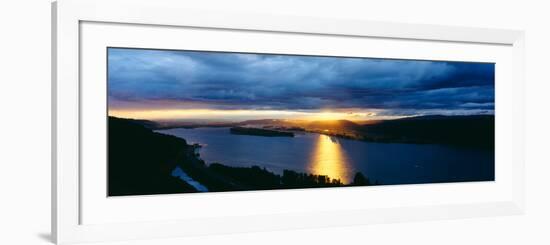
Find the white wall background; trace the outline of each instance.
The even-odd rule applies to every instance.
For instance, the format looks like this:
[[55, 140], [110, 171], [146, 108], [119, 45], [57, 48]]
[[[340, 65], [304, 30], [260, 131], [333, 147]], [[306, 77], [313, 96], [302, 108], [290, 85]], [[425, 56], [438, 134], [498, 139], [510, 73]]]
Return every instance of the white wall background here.
[[[549, 87], [550, 80], [546, 74], [550, 68], [549, 56], [550, 52], [550, 10], [545, 1], [462, 0], [458, 1], [424, 0], [381, 0], [369, 1], [335, 0], [331, 1], [311, 0], [243, 0], [217, 1], [203, 0], [192, 3], [192, 8], [202, 8], [282, 14], [422, 23], [503, 28], [518, 28], [527, 30], [527, 214], [522, 216], [443, 221], [306, 230], [269, 232], [150, 241], [116, 243], [117, 244], [295, 244], [299, 242], [307, 244], [332, 244], [353, 242], [365, 244], [550, 244], [550, 160], [547, 155], [549, 134], [548, 125]], [[0, 244], [48, 244], [50, 225], [50, 0], [12, 0], [3, 2], [0, 6], [0, 113]]]

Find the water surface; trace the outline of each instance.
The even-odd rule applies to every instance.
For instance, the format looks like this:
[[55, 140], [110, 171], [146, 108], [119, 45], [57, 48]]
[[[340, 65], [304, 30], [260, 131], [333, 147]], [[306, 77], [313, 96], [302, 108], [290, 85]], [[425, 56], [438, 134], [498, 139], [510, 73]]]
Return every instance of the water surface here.
[[176, 128], [178, 129], [158, 130], [157, 132], [176, 136], [185, 139], [189, 144], [196, 143], [203, 145], [200, 151], [200, 157], [208, 163], [219, 163], [230, 166], [237, 166], [248, 167], [254, 165], [260, 166], [279, 174], [285, 169], [316, 174], [327, 175], [332, 178], [337, 178], [346, 183], [351, 183], [356, 172], [361, 172], [373, 181], [378, 181], [383, 184], [399, 184], [474, 181], [487, 181], [494, 180], [494, 151], [428, 144], [376, 143], [330, 137], [326, 135], [311, 133], [298, 134], [294, 137], [268, 137], [245, 135], [235, 135], [230, 133], [228, 128], [198, 128], [192, 129]]

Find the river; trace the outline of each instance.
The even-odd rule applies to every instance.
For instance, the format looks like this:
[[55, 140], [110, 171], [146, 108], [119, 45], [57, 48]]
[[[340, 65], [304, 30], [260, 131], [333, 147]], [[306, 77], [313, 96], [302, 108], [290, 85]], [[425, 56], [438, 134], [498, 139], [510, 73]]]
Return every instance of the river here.
[[327, 175], [332, 178], [338, 178], [346, 184], [351, 182], [356, 172], [361, 172], [371, 180], [384, 184], [406, 184], [475, 181], [494, 181], [494, 152], [490, 150], [474, 149], [443, 145], [425, 144], [377, 143], [338, 138], [315, 133], [299, 133], [292, 137], [268, 137], [245, 135], [235, 135], [230, 133], [228, 128], [212, 128], [206, 127], [190, 129], [180, 128], [155, 131], [160, 133], [177, 136], [184, 139], [190, 144], [197, 143], [203, 146], [200, 150], [200, 157], [207, 163], [215, 162], [230, 166], [239, 166], [248, 167], [254, 165], [260, 166], [279, 174], [285, 169], [316, 174]]

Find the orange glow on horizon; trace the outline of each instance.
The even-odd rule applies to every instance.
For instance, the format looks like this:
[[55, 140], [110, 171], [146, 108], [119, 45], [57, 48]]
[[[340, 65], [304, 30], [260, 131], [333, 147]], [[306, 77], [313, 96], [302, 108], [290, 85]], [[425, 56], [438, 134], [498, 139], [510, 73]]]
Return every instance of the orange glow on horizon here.
[[152, 120], [197, 120], [206, 119], [211, 120], [234, 121], [261, 119], [285, 119], [308, 120], [347, 120], [354, 121], [376, 119], [378, 118], [376, 112], [362, 112], [364, 111], [354, 112], [324, 111], [296, 111], [274, 110], [226, 110], [204, 109], [176, 109], [146, 110], [124, 109], [110, 109], [108, 114], [115, 117], [139, 119]]

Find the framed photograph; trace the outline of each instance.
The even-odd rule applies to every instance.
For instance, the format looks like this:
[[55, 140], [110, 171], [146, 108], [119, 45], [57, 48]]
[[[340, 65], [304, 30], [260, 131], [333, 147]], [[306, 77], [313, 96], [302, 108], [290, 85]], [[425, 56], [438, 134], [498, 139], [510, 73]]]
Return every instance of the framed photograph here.
[[177, 1], [84, 1], [62, 0], [52, 4], [53, 84], [52, 234], [57, 243], [123, 240], [300, 228], [521, 214], [524, 210], [523, 111], [523, 55], [524, 36], [522, 31], [286, 16], [273, 16], [242, 13], [196, 11]]

